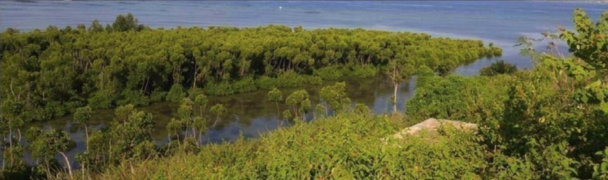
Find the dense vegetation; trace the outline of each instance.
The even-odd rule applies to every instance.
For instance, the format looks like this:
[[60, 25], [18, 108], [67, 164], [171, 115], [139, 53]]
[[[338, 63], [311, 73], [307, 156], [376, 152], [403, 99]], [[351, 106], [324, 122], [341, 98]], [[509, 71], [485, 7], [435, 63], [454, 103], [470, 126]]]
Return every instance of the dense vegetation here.
[[[586, 179], [590, 178], [601, 179], [608, 179], [608, 140], [608, 52], [608, 12], [605, 12], [597, 23], [593, 23], [582, 10], [578, 9], [574, 12], [575, 33], [561, 28], [559, 37], [567, 43], [573, 56], [563, 58], [556, 47], [550, 43], [549, 47], [556, 54], [537, 53], [529, 50], [529, 46], [524, 48], [537, 64], [533, 70], [516, 72], [512, 75], [495, 75], [500, 73], [491, 73], [493, 77], [478, 77], [468, 78], [457, 76], [449, 76], [445, 78], [428, 76], [419, 78], [417, 93], [415, 98], [408, 102], [407, 116], [411, 118], [423, 119], [429, 117], [454, 119], [479, 123], [484, 127], [479, 134], [484, 138], [480, 144], [492, 148], [492, 153], [499, 153], [508, 157], [511, 161], [504, 164], [505, 168], [516, 173], [525, 175], [526, 179], [568, 179], [576, 177]], [[510, 65], [503, 64], [488, 68], [495, 72]], [[490, 162], [494, 163], [500, 157], [493, 157]], [[489, 72], [487, 68], [481, 71]]]
[[499, 60], [499, 61], [492, 63], [490, 66], [482, 68], [480, 71], [480, 75], [485, 76], [493, 76], [501, 74], [512, 74], [516, 72], [517, 71], [517, 67], [515, 65], [508, 63], [503, 60]]
[[288, 128], [279, 129], [256, 140], [241, 140], [231, 143], [208, 145], [201, 147], [198, 153], [181, 153], [171, 157], [149, 161], [136, 165], [132, 169], [127, 163], [112, 169], [98, 178], [105, 179], [423, 179], [432, 177], [436, 179], [469, 179], [483, 177], [478, 175], [484, 168], [487, 175], [492, 175], [491, 168], [485, 166], [484, 148], [474, 141], [475, 135], [456, 132], [446, 129], [441, 136], [434, 136], [433, 143], [428, 143], [426, 138], [415, 138], [404, 141], [393, 141], [387, 142], [380, 140], [397, 131], [397, 125], [389, 118], [373, 115], [363, 112], [353, 112], [324, 119], [320, 119], [308, 124], [300, 123]]
[[[370, 115], [354, 110], [307, 124], [298, 124], [292, 127], [280, 129], [256, 140], [242, 140], [235, 143], [203, 146], [198, 153], [183, 153], [175, 156], [143, 162], [133, 167], [124, 165], [111, 169], [99, 177], [106, 179], [126, 178], [169, 179], [257, 178], [264, 179], [459, 179], [608, 179], [608, 95], [608, 38], [608, 12], [604, 13], [598, 23], [594, 23], [578, 8], [574, 13], [575, 32], [560, 29], [559, 37], [567, 43], [573, 56], [562, 58], [560, 53], [550, 54], [528, 51], [536, 65], [533, 69], [503, 74], [501, 69], [490, 76], [465, 77], [453, 75], [442, 77], [427, 73], [419, 74], [416, 96], [407, 105], [406, 120]], [[408, 136], [405, 140], [381, 141], [405, 125], [415, 123], [428, 117], [447, 118], [478, 123], [481, 127], [477, 133], [457, 132], [448, 127], [439, 130], [439, 135]], [[507, 63], [492, 66], [511, 67]]]
[[[365, 105], [353, 105], [344, 92], [345, 84], [339, 83], [325, 87], [320, 90], [321, 104], [315, 106], [307, 91], [299, 90], [284, 96], [277, 84], [268, 87], [268, 101], [275, 103], [283, 103], [291, 107], [282, 111], [277, 104], [277, 109], [292, 126], [278, 129], [257, 139], [242, 139], [232, 143], [201, 145], [199, 139], [202, 132], [227, 113], [222, 103], [209, 106], [206, 94], [214, 95], [208, 91], [186, 90], [204, 83], [186, 79], [189, 71], [184, 69], [165, 71], [172, 75], [165, 79], [150, 78], [166, 100], [179, 101], [178, 117], [167, 126], [170, 143], [158, 148], [151, 140], [153, 118], [150, 114], [136, 110], [133, 105], [121, 105], [115, 98], [110, 105], [120, 105], [115, 111], [115, 117], [108, 127], [87, 133], [87, 150], [78, 156], [78, 161], [82, 164], [81, 173], [59, 166], [53, 157], [62, 154], [70, 145], [69, 137], [60, 131], [31, 129], [25, 133], [30, 145], [20, 145], [22, 120], [22, 107], [17, 105], [25, 95], [14, 96], [3, 102], [3, 129], [8, 141], [3, 148], [3, 177], [41, 177], [62, 179], [91, 177], [105, 179], [377, 179], [608, 179], [608, 59], [608, 11], [594, 24], [581, 9], [574, 11], [575, 32], [560, 28], [560, 36], [569, 46], [572, 57], [563, 58], [560, 54], [544, 54], [527, 51], [537, 64], [533, 69], [513, 72], [507, 63], [491, 65], [488, 76], [464, 77], [455, 75], [437, 76], [434, 71], [445, 75], [447, 63], [440, 67], [425, 63], [430, 59], [421, 58], [421, 64], [410, 64], [414, 57], [405, 55], [415, 51], [407, 51], [386, 57], [383, 52], [373, 56], [368, 63], [365, 57], [360, 63], [343, 58], [333, 64], [321, 62], [305, 66], [291, 60], [285, 65], [276, 65], [291, 58], [277, 58], [264, 65], [264, 70], [253, 68], [249, 77], [237, 75], [239, 71], [213, 67], [205, 76], [205, 89], [224, 83], [231, 88], [248, 77], [256, 86], [266, 76], [270, 82], [290, 72], [296, 77], [329, 77], [318, 73], [323, 68], [352, 68], [345, 72], [355, 72], [355, 67], [366, 66], [383, 72], [395, 83], [414, 74], [418, 75], [416, 96], [407, 103], [406, 116], [372, 115]], [[480, 128], [477, 132], [458, 131], [448, 126], [439, 129], [437, 134], [422, 134], [394, 140], [389, 136], [407, 125], [415, 123], [430, 117], [453, 119], [478, 123]], [[309, 31], [290, 29], [283, 32], [285, 37], [304, 32], [318, 35], [334, 31], [344, 34], [373, 33], [400, 42], [400, 36], [426, 37], [417, 40], [433, 42], [446, 39], [430, 39], [425, 35], [420, 35], [354, 30], [319, 30]], [[118, 32], [109, 25], [102, 33], [109, 34], [169, 33], [162, 30], [152, 30], [138, 26], [129, 26], [129, 32]], [[124, 87], [116, 92], [134, 91], [133, 87], [147, 89], [148, 86], [118, 86], [121, 82], [132, 82], [132, 77], [120, 80], [119, 76], [104, 77], [97, 74], [98, 78], [112, 81], [115, 87]], [[81, 104], [74, 111], [74, 119], [82, 124], [89, 119], [94, 110]], [[25, 166], [22, 160], [26, 147], [37, 161], [34, 167]], [[278, 27], [224, 30], [220, 32], [261, 32]], [[168, 31], [174, 33], [185, 31], [181, 36], [191, 33], [216, 31], [192, 28]], [[313, 112], [316, 119], [309, 123], [303, 120], [305, 113]], [[215, 119], [209, 119], [202, 115], [200, 109], [209, 109]], [[96, 93], [101, 90], [86, 91], [79, 89], [76, 94]], [[141, 97], [155, 97], [145, 90]], [[11, 55], [11, 49], [3, 52], [13, 58], [20, 55]], [[147, 81], [145, 76], [137, 82]], [[480, 43], [474, 47], [484, 48]]]
[[1, 34], [0, 50], [2, 57], [2, 107], [10, 107], [10, 115], [27, 122], [46, 119], [67, 114], [77, 108], [88, 105], [94, 109], [115, 107], [130, 104], [137, 106], [163, 100], [178, 102], [189, 93], [213, 95], [224, 95], [261, 89], [304, 86], [310, 84], [320, 84], [323, 79], [335, 80], [345, 77], [361, 78], [374, 76], [389, 64], [399, 65], [389, 71], [399, 70], [403, 77], [415, 74], [417, 68], [424, 66], [444, 74], [465, 63], [469, 63], [485, 56], [501, 55], [501, 50], [493, 46], [485, 47], [481, 40], [458, 40], [446, 38], [433, 38], [425, 34], [377, 31], [358, 29], [325, 29], [307, 30], [300, 27], [271, 26], [252, 28], [211, 27], [205, 28], [150, 29], [140, 24], [131, 14], [126, 16], [118, 16], [114, 24], [104, 27], [95, 20], [88, 28], [83, 25], [61, 29], [51, 26], [46, 29], [23, 33], [10, 28]]

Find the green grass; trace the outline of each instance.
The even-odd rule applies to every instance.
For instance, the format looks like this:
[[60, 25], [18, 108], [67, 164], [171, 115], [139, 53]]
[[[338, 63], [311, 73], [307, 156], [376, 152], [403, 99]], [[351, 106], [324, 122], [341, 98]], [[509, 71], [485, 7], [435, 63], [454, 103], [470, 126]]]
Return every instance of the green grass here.
[[418, 179], [425, 178], [448, 179], [480, 179], [485, 167], [484, 152], [483, 147], [473, 141], [474, 135], [442, 130], [438, 135], [433, 136], [433, 143], [429, 143], [428, 138], [422, 137], [408, 137], [404, 140], [391, 140], [387, 142], [381, 140], [398, 131], [401, 127], [387, 117], [355, 114], [349, 114], [319, 120], [309, 123], [300, 123], [290, 127], [277, 130], [267, 134], [263, 134], [261, 138], [249, 140], [241, 139], [235, 142], [202, 146], [198, 154], [180, 153], [170, 157], [141, 162], [134, 165], [125, 164], [112, 168], [97, 177], [101, 179], [354, 179]]

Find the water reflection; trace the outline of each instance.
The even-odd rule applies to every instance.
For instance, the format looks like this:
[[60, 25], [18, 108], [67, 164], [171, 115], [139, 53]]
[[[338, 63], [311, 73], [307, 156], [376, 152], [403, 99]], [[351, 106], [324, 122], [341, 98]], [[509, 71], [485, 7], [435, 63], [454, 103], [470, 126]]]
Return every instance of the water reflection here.
[[[241, 135], [247, 138], [254, 138], [259, 137], [261, 133], [267, 132], [278, 128], [280, 123], [284, 126], [293, 124], [282, 119], [279, 113], [288, 108], [285, 104], [279, 104], [280, 111], [278, 113], [274, 103], [267, 100], [266, 95], [268, 91], [261, 90], [253, 92], [219, 97], [210, 97], [208, 105], [213, 105], [217, 103], [224, 104], [228, 111], [227, 116], [221, 118], [213, 128], [212, 124], [215, 117], [205, 110], [202, 114], [209, 120], [208, 129], [202, 139], [202, 143], [215, 143], [235, 140]], [[353, 103], [361, 103], [367, 105], [375, 113], [387, 113], [392, 111], [392, 106], [389, 102], [393, 94], [393, 83], [381, 76], [372, 78], [347, 81], [346, 91]], [[169, 141], [166, 126], [172, 118], [177, 118], [178, 103], [162, 102], [164, 103], [156, 103], [146, 107], [138, 107], [137, 109], [154, 114], [155, 130], [152, 137], [159, 146]], [[53, 128], [68, 131], [72, 139], [76, 142], [76, 146], [66, 153], [72, 160], [77, 152], [83, 152], [86, 148], [84, 129], [82, 125], [74, 123], [72, 117], [68, 115], [45, 122], [34, 123], [31, 125], [48, 129]], [[102, 128], [113, 119], [113, 110], [96, 110], [88, 125], [89, 129], [98, 130]], [[414, 95], [415, 77], [408, 81], [399, 84], [398, 98], [397, 105], [399, 110], [405, 110], [405, 101]], [[302, 88], [308, 90], [314, 108], [316, 103], [320, 103], [319, 92], [323, 86], [332, 84], [336, 82], [325, 82], [324, 84]], [[300, 88], [291, 88], [287, 89], [281, 89], [285, 97]], [[310, 121], [313, 117], [313, 112], [309, 112], [307, 116]], [[31, 159], [27, 158], [28, 162], [32, 163]], [[79, 167], [76, 163], [72, 167]], [[199, 114], [198, 110], [195, 114]]]

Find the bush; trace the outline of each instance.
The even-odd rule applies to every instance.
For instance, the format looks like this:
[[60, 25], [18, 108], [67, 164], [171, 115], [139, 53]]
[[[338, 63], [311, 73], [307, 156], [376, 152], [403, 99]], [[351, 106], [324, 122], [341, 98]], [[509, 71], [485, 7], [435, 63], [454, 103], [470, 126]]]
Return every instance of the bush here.
[[514, 65], [504, 61], [505, 60], [501, 60], [491, 64], [490, 66], [482, 68], [479, 73], [483, 76], [493, 76], [501, 74], [512, 74], [516, 72], [517, 72], [517, 67]]
[[217, 83], [211, 81], [207, 83], [204, 88], [205, 93], [209, 95], [214, 95], [221, 96], [234, 94], [234, 91], [231, 84], [227, 81], [224, 81]]
[[493, 117], [501, 113], [504, 108], [504, 102], [507, 98], [508, 84], [512, 81], [510, 77], [498, 77], [494, 79], [490, 79], [486, 77], [476, 77], [470, 78], [454, 75], [443, 77], [432, 75], [418, 77], [416, 93], [413, 98], [406, 103], [406, 113], [409, 119], [416, 121], [421, 121], [430, 118], [435, 118], [450, 119], [474, 122]]
[[351, 68], [353, 69], [346, 73], [348, 77], [353, 78], [368, 78], [373, 77], [377, 75], [379, 71], [379, 68], [369, 65], [364, 65], [362, 66], [355, 66]]
[[186, 98], [186, 93], [182, 85], [178, 84], [174, 84], [169, 91], [166, 96], [166, 100], [172, 102], [180, 102], [185, 96]]
[[240, 93], [251, 92], [257, 90], [257, 87], [253, 78], [254, 77], [246, 77], [244, 78], [239, 80], [233, 83], [232, 87], [236, 93]]
[[252, 140], [240, 139], [233, 143], [214, 144], [203, 146], [198, 154], [180, 153], [172, 157], [154, 160], [137, 165], [133, 174], [127, 166], [113, 169], [102, 175], [106, 180], [124, 177], [143, 179], [262, 179], [363, 179], [369, 178], [390, 179], [424, 179], [428, 178], [443, 179], [472, 179], [484, 177], [483, 168], [487, 166], [483, 147], [475, 143], [473, 134], [456, 132], [448, 128], [439, 135], [433, 136], [430, 144], [426, 134], [420, 137], [412, 137], [407, 140], [398, 140], [387, 142], [381, 140], [397, 130], [390, 119], [377, 116], [352, 114], [319, 120], [309, 123], [301, 123], [263, 135], [260, 139]]
[[318, 85], [323, 82], [322, 78], [316, 76], [304, 75], [300, 75], [293, 72], [287, 72], [280, 75], [275, 78], [273, 78], [266, 76], [262, 76], [255, 80], [256, 84], [259, 89], [263, 89], [268, 90], [275, 88], [285, 88], [302, 87], [308, 85]]
[[313, 75], [316, 76], [317, 76], [325, 80], [337, 80], [343, 77], [344, 75], [343, 70], [344, 72], [343, 68], [338, 67], [334, 66], [328, 66], [330, 67], [325, 67], [314, 70]]

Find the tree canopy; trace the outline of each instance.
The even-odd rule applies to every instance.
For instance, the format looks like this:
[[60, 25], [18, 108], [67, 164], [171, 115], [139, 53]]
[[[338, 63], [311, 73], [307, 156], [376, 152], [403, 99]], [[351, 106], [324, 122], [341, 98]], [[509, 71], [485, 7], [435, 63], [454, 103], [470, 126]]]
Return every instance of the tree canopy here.
[[309, 84], [319, 84], [322, 79], [336, 79], [348, 77], [369, 77], [375, 75], [381, 68], [389, 65], [405, 75], [416, 74], [416, 69], [423, 66], [444, 73], [456, 68], [460, 64], [469, 63], [486, 56], [501, 55], [494, 52], [497, 47], [487, 47], [479, 40], [464, 40], [445, 38], [433, 38], [427, 34], [356, 29], [317, 29], [311, 30], [273, 25], [263, 27], [243, 28], [222, 27], [159, 29], [144, 28], [132, 14], [118, 16], [110, 28], [105, 28], [96, 20], [87, 28], [82, 24], [75, 29], [68, 27], [61, 29], [51, 26], [44, 30], [21, 32], [10, 29], [0, 34], [0, 52], [2, 56], [2, 108], [15, 110], [14, 114], [26, 121], [42, 120], [64, 115], [79, 107], [108, 108], [131, 104], [138, 106], [164, 100], [176, 102], [187, 96], [189, 89], [202, 89], [208, 95], [223, 95], [279, 87], [297, 87]]

